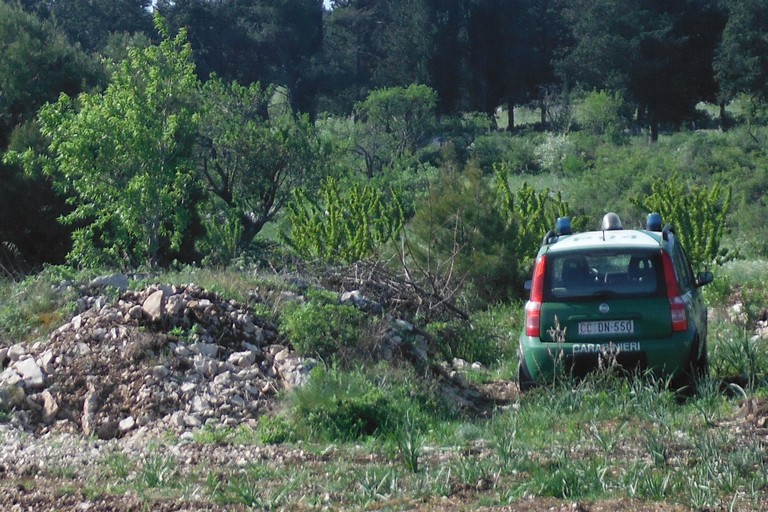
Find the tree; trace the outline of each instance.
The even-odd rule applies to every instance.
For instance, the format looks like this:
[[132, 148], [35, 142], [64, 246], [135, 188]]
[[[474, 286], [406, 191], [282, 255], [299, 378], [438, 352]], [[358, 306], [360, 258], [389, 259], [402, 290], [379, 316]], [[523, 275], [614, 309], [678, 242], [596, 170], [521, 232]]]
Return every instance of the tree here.
[[168, 18], [169, 25], [177, 28], [186, 27], [193, 48], [200, 78], [204, 80], [214, 72], [225, 81], [235, 81], [247, 85], [257, 82], [279, 84], [289, 89], [292, 103], [297, 110], [314, 115], [317, 80], [316, 58], [322, 49], [323, 0], [265, 0], [257, 2], [238, 0], [228, 0], [213, 2], [205, 0], [160, 0], [158, 10]]
[[258, 83], [246, 87], [234, 82], [227, 84], [215, 76], [203, 86], [199, 170], [205, 184], [237, 218], [240, 224], [240, 232], [236, 250], [244, 249], [268, 222], [272, 220], [288, 202], [294, 190], [315, 185], [322, 170], [324, 158], [313, 127], [306, 115], [295, 115], [289, 109], [276, 107], [274, 99], [280, 90], [272, 87], [263, 90]]
[[397, 193], [391, 192], [388, 196], [369, 184], [356, 184], [344, 190], [335, 178], [329, 177], [322, 183], [319, 201], [312, 200], [298, 188], [288, 206], [290, 233], [283, 233], [282, 238], [299, 257], [317, 259], [334, 264], [343, 263], [350, 264], [374, 255], [380, 246], [397, 238], [403, 227], [405, 215]]
[[696, 116], [695, 105], [700, 101], [714, 99], [716, 91], [712, 68], [715, 48], [725, 20], [716, 1], [700, 1], [670, 2], [663, 0], [645, 0], [640, 2], [628, 0], [567, 0], [563, 13], [572, 30], [573, 42], [558, 61], [559, 74], [564, 82], [575, 82], [587, 89], [601, 89], [620, 93], [636, 104], [640, 123], [649, 125], [651, 141], [658, 139], [660, 125], [667, 123], [677, 126]]
[[[49, 22], [45, 22], [15, 6], [0, 1], [0, 155], [8, 148], [23, 151], [30, 147], [38, 147], [40, 137], [34, 120], [39, 108], [47, 102], [56, 100], [60, 93], [74, 95], [85, 89], [92, 87], [101, 80], [102, 70], [97, 62], [68, 41], [65, 35]], [[38, 172], [24, 173], [20, 166], [7, 164], [0, 167], [0, 220], [0, 243], [11, 244], [32, 269], [46, 263], [62, 263], [70, 245], [70, 231], [56, 222], [56, 218], [67, 211], [62, 199], [56, 196], [47, 177]]]
[[673, 225], [676, 234], [687, 251], [692, 267], [696, 270], [704, 270], [712, 264], [721, 265], [734, 258], [736, 254], [721, 246], [722, 239], [727, 232], [726, 219], [730, 210], [732, 189], [718, 182], [710, 186], [692, 185], [688, 184], [678, 175], [672, 176], [655, 182], [652, 186], [652, 192], [649, 196], [629, 198], [632, 204], [649, 212], [659, 212], [664, 219]]
[[13, 129], [23, 123], [34, 119], [38, 109], [47, 102], [55, 100], [61, 92], [74, 95], [97, 82], [100, 77], [100, 68], [97, 62], [68, 42], [65, 36], [50, 23], [44, 22], [18, 8], [0, 1], [0, 148], [6, 148]]
[[724, 100], [734, 99], [739, 93], [753, 95], [763, 100], [768, 100], [768, 0], [740, 0], [727, 3], [728, 19], [722, 35], [722, 41], [718, 48], [714, 65], [717, 75], [717, 80], [722, 90]]
[[394, 87], [371, 92], [365, 101], [355, 105], [356, 130], [354, 151], [364, 158], [366, 176], [371, 179], [385, 167], [402, 158], [413, 154], [417, 148], [427, 137], [432, 135], [436, 125], [436, 111], [437, 97], [434, 91], [423, 85], [412, 85], [406, 88]]
[[[114, 265], [129, 267], [144, 263], [153, 266], [170, 263], [175, 258], [192, 260], [191, 248], [196, 234], [196, 202], [199, 198], [192, 159], [192, 151], [198, 118], [193, 104], [198, 84], [191, 61], [191, 50], [183, 31], [171, 39], [161, 17], [156, 16], [156, 26], [164, 40], [158, 45], [131, 51], [129, 57], [114, 72], [104, 93], [82, 93], [74, 100], [65, 94], [55, 103], [44, 107], [38, 115], [42, 133], [49, 138], [48, 157], [41, 157], [45, 172], [52, 177], [57, 188], [68, 196], [75, 209], [61, 220], [77, 227], [73, 237], [73, 247], [68, 257], [72, 263], [83, 266]], [[30, 151], [23, 156], [27, 167], [34, 166], [40, 159]]]
[[99, 52], [107, 43], [111, 34], [122, 33], [134, 34], [141, 33], [152, 33], [152, 19], [150, 11], [151, 0], [69, 0], [65, 2], [53, 0], [20, 0], [25, 9], [36, 14], [42, 18], [54, 22], [58, 28], [65, 32], [73, 43], [78, 43], [88, 52]]

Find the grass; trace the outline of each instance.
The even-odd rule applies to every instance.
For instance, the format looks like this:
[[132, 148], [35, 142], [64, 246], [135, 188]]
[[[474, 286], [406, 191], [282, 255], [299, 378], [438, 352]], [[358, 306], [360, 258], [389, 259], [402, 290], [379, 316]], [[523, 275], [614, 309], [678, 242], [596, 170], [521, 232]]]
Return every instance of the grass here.
[[[443, 420], [428, 430], [404, 420], [397, 440], [387, 437], [345, 442], [296, 441], [271, 448], [284, 456], [254, 458], [248, 465], [216, 465], [205, 459], [185, 463], [182, 457], [169, 455], [178, 440], [170, 439], [148, 447], [143, 455], [131, 456], [116, 452], [106, 453], [89, 478], [90, 467], [68, 466], [50, 471], [62, 488], [75, 489], [78, 481], [85, 480], [87, 492], [101, 494], [133, 492], [149, 504], [159, 500], [191, 500], [259, 509], [412, 509], [446, 500], [485, 506], [513, 505], [522, 499], [591, 502], [634, 499], [663, 505], [682, 504], [696, 510], [713, 509], [759, 510], [766, 505], [764, 490], [768, 484], [764, 438], [745, 428], [732, 428], [741, 401], [716, 392], [680, 402], [675, 396], [648, 382], [590, 378], [573, 387], [555, 386], [529, 393], [487, 418]], [[250, 436], [228, 437], [232, 453], [261, 446], [256, 431]], [[209, 431], [193, 439], [200, 446], [223, 441]]]
[[[313, 375], [314, 384], [293, 395], [285, 395], [281, 415], [252, 430], [210, 424], [196, 432], [190, 441], [172, 437], [160, 439], [134, 454], [106, 450], [94, 464], [50, 467], [45, 476], [64, 493], [96, 496], [134, 494], [150, 508], [161, 501], [206, 503], [262, 509], [434, 510], [447, 503], [468, 506], [507, 506], [541, 500], [544, 508], [576, 502], [658, 503], [659, 508], [681, 506], [696, 510], [764, 510], [768, 504], [768, 463], [764, 456], [768, 444], [755, 423], [740, 410], [746, 400], [767, 402], [768, 346], [749, 329], [746, 322], [723, 315], [709, 325], [710, 375], [696, 383], [697, 394], [683, 400], [652, 379], [624, 379], [605, 372], [576, 383], [564, 379], [520, 396], [487, 415], [475, 416], [454, 412], [409, 368], [384, 365], [348, 368], [332, 367]], [[513, 378], [514, 349], [520, 321], [520, 305], [498, 305], [475, 315], [472, 328], [458, 334], [467, 356], [479, 356], [485, 363], [471, 371], [470, 381], [481, 384]], [[35, 318], [42, 312], [66, 311], [68, 298], [49, 294], [51, 279], [36, 278], [20, 284], [0, 283], [3, 291], [22, 300], [41, 293], [41, 297], [11, 314], [9, 305], [0, 317], [4, 330], [11, 326], [31, 335]], [[723, 289], [711, 297], [748, 297], [752, 301], [746, 311], [752, 317], [765, 306], [766, 272], [750, 262], [732, 262], [719, 272]], [[227, 272], [219, 274], [218, 289], [227, 296], [245, 297], [257, 286], [280, 286], [257, 276]], [[182, 458], [176, 452], [191, 441], [203, 451], [230, 450], [241, 463], [216, 464], [204, 457]], [[196, 283], [209, 289], [217, 273], [189, 269], [162, 280]]]

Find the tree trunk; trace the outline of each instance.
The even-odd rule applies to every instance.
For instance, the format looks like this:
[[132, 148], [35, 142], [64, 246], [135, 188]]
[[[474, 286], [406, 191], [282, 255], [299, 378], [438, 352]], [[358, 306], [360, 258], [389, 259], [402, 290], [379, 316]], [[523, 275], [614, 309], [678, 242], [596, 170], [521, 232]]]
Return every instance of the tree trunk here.
[[514, 107], [513, 105], [509, 105], [508, 108], [508, 120], [507, 131], [513, 131], [515, 126]]
[[720, 129], [724, 132], [728, 130], [728, 125], [727, 116], [725, 108], [725, 102], [720, 100], [719, 107], [719, 117]]
[[650, 122], [650, 127], [649, 142], [652, 144], [658, 142], [659, 134], [659, 122], [654, 120]]
[[265, 224], [266, 220], [258, 216], [252, 212], [244, 212], [241, 217], [241, 221], [243, 228], [238, 245], [240, 250], [247, 247], [261, 230]]

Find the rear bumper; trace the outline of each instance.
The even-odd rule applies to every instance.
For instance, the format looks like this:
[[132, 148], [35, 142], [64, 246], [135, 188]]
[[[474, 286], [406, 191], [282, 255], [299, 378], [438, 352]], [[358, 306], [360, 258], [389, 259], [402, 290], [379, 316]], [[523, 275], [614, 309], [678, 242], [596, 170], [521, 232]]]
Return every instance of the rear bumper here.
[[630, 371], [651, 372], [660, 377], [673, 376], [688, 365], [695, 336], [688, 332], [683, 332], [664, 339], [657, 339], [621, 342], [577, 343], [543, 343], [537, 338], [522, 335], [519, 340], [520, 356], [533, 380], [539, 382], [546, 382], [557, 373], [581, 377], [608, 364], [615, 364]]

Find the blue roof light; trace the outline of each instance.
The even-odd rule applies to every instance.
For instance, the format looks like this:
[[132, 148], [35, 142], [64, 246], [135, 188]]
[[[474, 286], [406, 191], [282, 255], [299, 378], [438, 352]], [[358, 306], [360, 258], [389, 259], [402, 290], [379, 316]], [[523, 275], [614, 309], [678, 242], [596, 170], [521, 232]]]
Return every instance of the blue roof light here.
[[647, 219], [647, 230], [659, 232], [662, 231], [662, 218], [660, 213], [654, 212], [648, 214]]
[[572, 230], [571, 221], [569, 217], [559, 217], [556, 222], [556, 227], [555, 231], [558, 236], [564, 235], [568, 235], [572, 234]]

